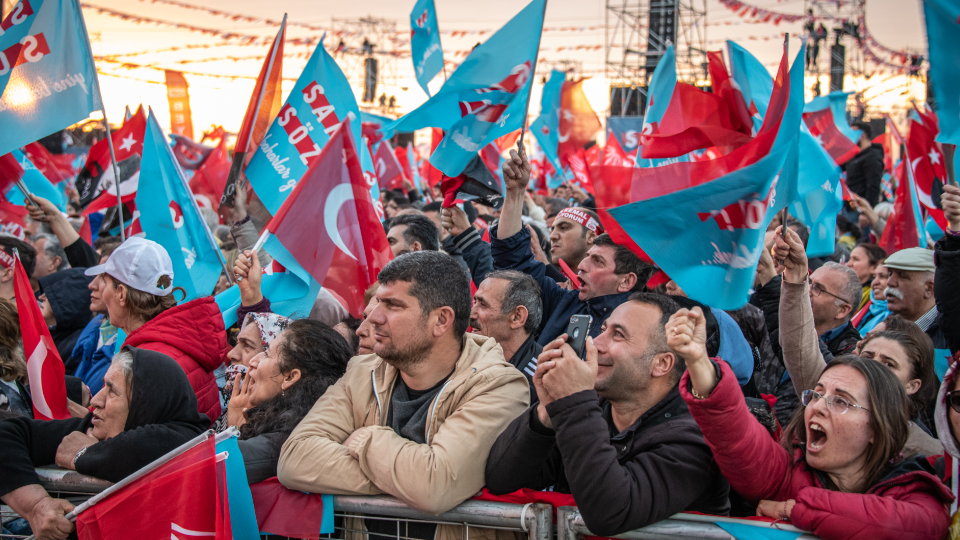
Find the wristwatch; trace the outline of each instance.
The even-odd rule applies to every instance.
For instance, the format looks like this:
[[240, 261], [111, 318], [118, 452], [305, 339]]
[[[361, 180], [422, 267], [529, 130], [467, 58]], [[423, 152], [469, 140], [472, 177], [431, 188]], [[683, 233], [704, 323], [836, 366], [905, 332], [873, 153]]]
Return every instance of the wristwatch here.
[[78, 451], [73, 459], [72, 463], [75, 468], [76, 462], [86, 451], [88, 447], [83, 447]]

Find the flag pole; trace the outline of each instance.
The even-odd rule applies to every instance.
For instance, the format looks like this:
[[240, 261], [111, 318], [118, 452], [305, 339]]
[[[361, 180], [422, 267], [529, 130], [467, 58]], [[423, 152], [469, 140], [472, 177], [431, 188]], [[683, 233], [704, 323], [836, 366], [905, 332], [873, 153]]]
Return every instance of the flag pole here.
[[[781, 236], [785, 243], [786, 241], [786, 236], [788, 213], [788, 209], [789, 205], [785, 205], [781, 212]], [[784, 37], [784, 55], [786, 59], [789, 63], [789, 42], [790, 34], [785, 32]], [[782, 266], [784, 261], [778, 259], [777, 263]]]
[[945, 161], [945, 167], [947, 175], [948, 184], [951, 184], [955, 186], [959, 185], [956, 177], [954, 157], [955, 156], [956, 144], [950, 144], [944, 143], [943, 146]]
[[[250, 248], [251, 254], [257, 253], [264, 244], [268, 240], [271, 233], [267, 227], [265, 226], [261, 234], [256, 243]], [[237, 283], [243, 280], [241, 276], [235, 276]]]
[[106, 132], [108, 144], [114, 176], [114, 184], [116, 192], [117, 202], [118, 216], [120, 227], [120, 236], [122, 242], [126, 240], [123, 213], [122, 197], [120, 191], [120, 177], [113, 143], [111, 130], [109, 126], [101, 91], [98, 83], [98, 92], [100, 95], [101, 109], [104, 119], [104, 125]]
[[533, 82], [535, 78], [538, 61], [540, 45], [541, 45], [543, 30], [543, 25], [545, 22], [545, 17], [547, 5], [547, 0], [544, 0], [543, 10], [541, 24], [541, 31], [538, 36], [537, 45], [533, 64], [531, 68], [529, 86], [524, 107], [519, 144], [520, 154], [525, 155], [524, 139], [528, 117], [528, 112], [532, 91]]
[[213, 430], [208, 430], [150, 463], [142, 468], [79, 505], [72, 511], [64, 516], [69, 521], [74, 522], [79, 514], [87, 510], [104, 499], [116, 492], [175, 458], [181, 454], [202, 443], [214, 435]]
[[[181, 184], [190, 198], [191, 203], [193, 208], [201, 222], [207, 239], [213, 247], [218, 256], [219, 261], [222, 269], [227, 278], [230, 285], [234, 284], [233, 280], [227, 266], [221, 250], [214, 240], [211, 230], [206, 224], [199, 206], [180, 166], [179, 162], [174, 155], [171, 147], [166, 142], [164, 138], [164, 146], [169, 156], [176, 167]], [[151, 117], [153, 113], [151, 107], [150, 111]]]

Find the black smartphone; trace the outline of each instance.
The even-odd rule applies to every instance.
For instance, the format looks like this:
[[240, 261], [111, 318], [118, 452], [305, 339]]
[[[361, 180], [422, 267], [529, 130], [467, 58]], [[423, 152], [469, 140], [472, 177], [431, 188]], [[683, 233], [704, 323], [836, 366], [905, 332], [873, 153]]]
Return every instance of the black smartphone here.
[[588, 315], [573, 315], [570, 319], [566, 332], [567, 336], [567, 342], [575, 352], [579, 358], [583, 359], [585, 352], [585, 344], [592, 322], [592, 316]]

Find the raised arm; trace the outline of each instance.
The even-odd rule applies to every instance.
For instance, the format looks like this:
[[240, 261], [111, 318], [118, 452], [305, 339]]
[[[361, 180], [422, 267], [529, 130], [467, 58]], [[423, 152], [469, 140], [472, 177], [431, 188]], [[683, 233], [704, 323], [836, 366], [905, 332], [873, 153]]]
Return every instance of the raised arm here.
[[93, 247], [86, 243], [74, 229], [66, 217], [52, 202], [32, 194], [32, 204], [27, 206], [31, 218], [35, 221], [48, 223], [66, 253], [68, 261], [71, 267], [84, 268], [95, 266], [99, 264], [99, 257]]
[[819, 337], [815, 329], [809, 296], [808, 273], [808, 265], [804, 247], [798, 235], [788, 228], [786, 238], [781, 238], [779, 226], [774, 237], [773, 257], [783, 261], [784, 266], [780, 305], [780, 342], [783, 353], [783, 360], [798, 395], [804, 391], [813, 388], [826, 365], [819, 347]]
[[680, 391], [697, 423], [721, 470], [733, 489], [749, 500], [785, 500], [789, 494], [792, 460], [787, 450], [775, 441], [748, 410], [735, 375], [729, 365], [723, 362], [715, 363], [707, 356], [705, 344], [706, 338], [706, 321], [699, 306], [692, 310], [682, 309], [672, 316], [666, 327], [667, 344], [670, 349], [684, 359], [688, 370], [680, 380]]
[[518, 154], [516, 150], [510, 150], [510, 158], [504, 161], [502, 168], [506, 192], [499, 222], [497, 237], [501, 239], [507, 239], [519, 232], [523, 228], [522, 215], [526, 187], [528, 183], [531, 169], [528, 159], [520, 146], [522, 152]]

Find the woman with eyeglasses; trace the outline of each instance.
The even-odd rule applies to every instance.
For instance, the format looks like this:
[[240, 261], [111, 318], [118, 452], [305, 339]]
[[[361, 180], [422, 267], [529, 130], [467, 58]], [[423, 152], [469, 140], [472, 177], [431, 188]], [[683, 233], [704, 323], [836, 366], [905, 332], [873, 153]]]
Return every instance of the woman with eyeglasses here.
[[685, 361], [688, 370], [680, 381], [680, 391], [731, 487], [749, 500], [759, 501], [758, 515], [784, 520], [825, 539], [943, 539], [949, 525], [947, 506], [954, 498], [923, 457], [904, 458], [900, 452], [908, 437], [907, 399], [903, 386], [892, 372], [879, 363], [849, 355], [834, 359], [818, 378], [814, 387], [802, 393], [803, 408], [797, 411], [778, 444], [748, 411], [732, 371], [726, 362], [708, 358], [705, 347], [706, 327], [702, 312], [696, 308], [691, 311], [681, 310], [672, 316], [666, 327], [667, 345]]
[[[818, 342], [821, 334], [816, 325], [812, 298], [808, 298], [809, 291], [823, 287], [815, 283], [809, 286], [805, 249], [798, 236], [790, 229], [784, 239], [777, 230], [774, 242], [772, 258], [783, 261], [782, 291], [780, 309], [780, 340], [785, 365], [798, 396], [813, 388], [827, 364]], [[906, 334], [885, 331], [883, 338], [876, 334], [860, 343], [859, 354], [865, 358], [874, 360], [890, 368], [901, 382], [907, 395], [917, 395], [909, 401], [909, 435], [903, 450], [906, 455], [921, 454], [928, 456], [942, 453], [941, 446], [919, 421], [919, 416], [929, 407], [931, 394], [936, 385], [935, 376], [931, 376], [933, 350], [931, 342], [918, 336], [923, 332]], [[827, 291], [820, 291], [822, 297]]]

